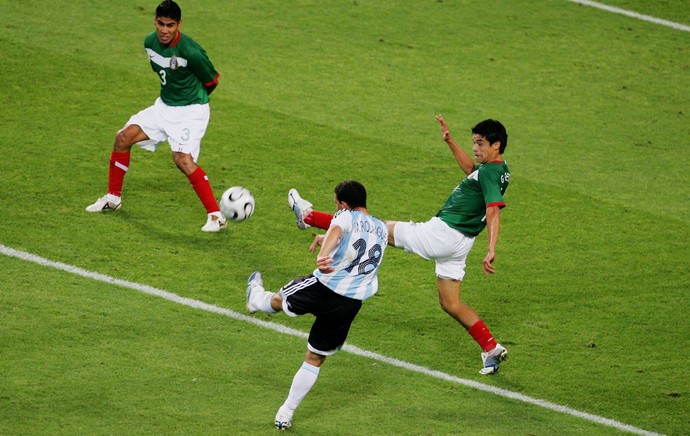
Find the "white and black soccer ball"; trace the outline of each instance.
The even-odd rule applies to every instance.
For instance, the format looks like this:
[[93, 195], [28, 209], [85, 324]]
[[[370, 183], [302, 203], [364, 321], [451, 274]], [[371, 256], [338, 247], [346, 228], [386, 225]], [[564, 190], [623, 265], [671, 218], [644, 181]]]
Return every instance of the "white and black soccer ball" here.
[[228, 220], [239, 222], [243, 221], [252, 216], [255, 208], [255, 200], [250, 191], [243, 187], [235, 186], [226, 190], [222, 195], [220, 201], [220, 206], [221, 212], [225, 217]]

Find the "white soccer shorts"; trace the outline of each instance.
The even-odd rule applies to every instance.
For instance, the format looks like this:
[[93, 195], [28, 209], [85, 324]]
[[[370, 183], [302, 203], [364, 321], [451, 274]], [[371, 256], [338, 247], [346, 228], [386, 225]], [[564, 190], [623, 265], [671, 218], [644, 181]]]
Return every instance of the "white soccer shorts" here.
[[463, 280], [465, 273], [466, 259], [476, 238], [466, 236], [449, 226], [438, 217], [434, 217], [425, 223], [399, 222], [395, 225], [394, 232], [395, 245], [428, 260], [434, 260], [436, 264], [435, 271], [437, 276], [454, 280]]
[[168, 106], [158, 97], [153, 105], [130, 117], [126, 125], [134, 124], [139, 126], [150, 139], [137, 143], [140, 147], [149, 151], [155, 151], [160, 143], [167, 140], [173, 152], [179, 152], [192, 155], [193, 161], [197, 161], [200, 151], [200, 144], [208, 125], [210, 117], [210, 104], [199, 104], [184, 106]]

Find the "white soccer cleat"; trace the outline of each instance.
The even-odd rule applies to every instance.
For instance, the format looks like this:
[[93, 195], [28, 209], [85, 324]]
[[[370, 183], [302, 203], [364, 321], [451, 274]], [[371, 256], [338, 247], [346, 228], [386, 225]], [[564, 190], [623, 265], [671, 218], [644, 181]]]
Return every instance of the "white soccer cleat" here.
[[94, 203], [90, 205], [86, 208], [86, 211], [91, 212], [103, 212], [112, 211], [116, 210], [120, 208], [122, 204], [121, 200], [117, 200], [113, 201], [116, 197], [107, 194], [99, 199]]
[[218, 232], [227, 228], [227, 222], [225, 218], [221, 215], [209, 214], [206, 224], [201, 228], [202, 231], [207, 232]]
[[306, 200], [302, 199], [297, 190], [293, 188], [294, 189], [290, 189], [288, 196], [288, 203], [294, 214], [295, 214], [297, 227], [303, 231], [311, 226], [304, 222], [304, 218], [312, 211], [312, 204]]
[[276, 415], [275, 420], [275, 427], [280, 430], [286, 430], [292, 426], [292, 415], [293, 411], [291, 411], [284, 406], [281, 406]]
[[255, 303], [256, 296], [262, 291], [264, 290], [263, 286], [262, 275], [259, 271], [252, 273], [248, 279], [247, 285], [246, 298], [246, 306], [249, 313], [254, 313], [260, 310]]
[[480, 370], [480, 374], [485, 375], [489, 375], [497, 373], [499, 371], [500, 363], [507, 359], [508, 351], [504, 347], [497, 343], [497, 346], [492, 350], [488, 352], [483, 352], [481, 355], [484, 365], [484, 367]]

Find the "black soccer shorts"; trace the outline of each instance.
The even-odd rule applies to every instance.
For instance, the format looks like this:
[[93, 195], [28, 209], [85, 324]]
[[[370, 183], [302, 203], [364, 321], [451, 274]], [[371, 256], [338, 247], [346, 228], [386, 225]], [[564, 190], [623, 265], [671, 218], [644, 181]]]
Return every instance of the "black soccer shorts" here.
[[347, 337], [351, 325], [362, 305], [362, 301], [346, 297], [336, 293], [321, 283], [317, 278], [311, 274], [293, 280], [281, 288], [279, 292], [283, 300], [283, 311], [290, 316], [299, 316], [309, 313], [313, 314], [316, 318], [311, 328], [308, 340], [309, 349], [316, 354], [327, 356], [335, 353], [342, 347]]

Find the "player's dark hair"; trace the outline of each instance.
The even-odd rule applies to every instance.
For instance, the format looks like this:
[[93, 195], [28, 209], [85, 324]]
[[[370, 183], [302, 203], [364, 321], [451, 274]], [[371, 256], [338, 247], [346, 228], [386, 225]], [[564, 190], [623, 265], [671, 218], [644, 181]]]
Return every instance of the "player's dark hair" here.
[[501, 143], [500, 148], [500, 153], [503, 154], [508, 142], [508, 136], [505, 128], [498, 120], [488, 119], [479, 123], [472, 128], [472, 133], [481, 135], [488, 140], [490, 144], [498, 141]]
[[367, 196], [365, 187], [360, 183], [354, 180], [347, 180], [338, 184], [335, 188], [334, 192], [338, 201], [343, 201], [347, 203], [352, 210], [358, 207], [366, 208], [366, 196]]
[[169, 18], [178, 22], [181, 21], [181, 9], [175, 1], [171, 0], [165, 0], [159, 4], [156, 9], [156, 17], [162, 17]]

